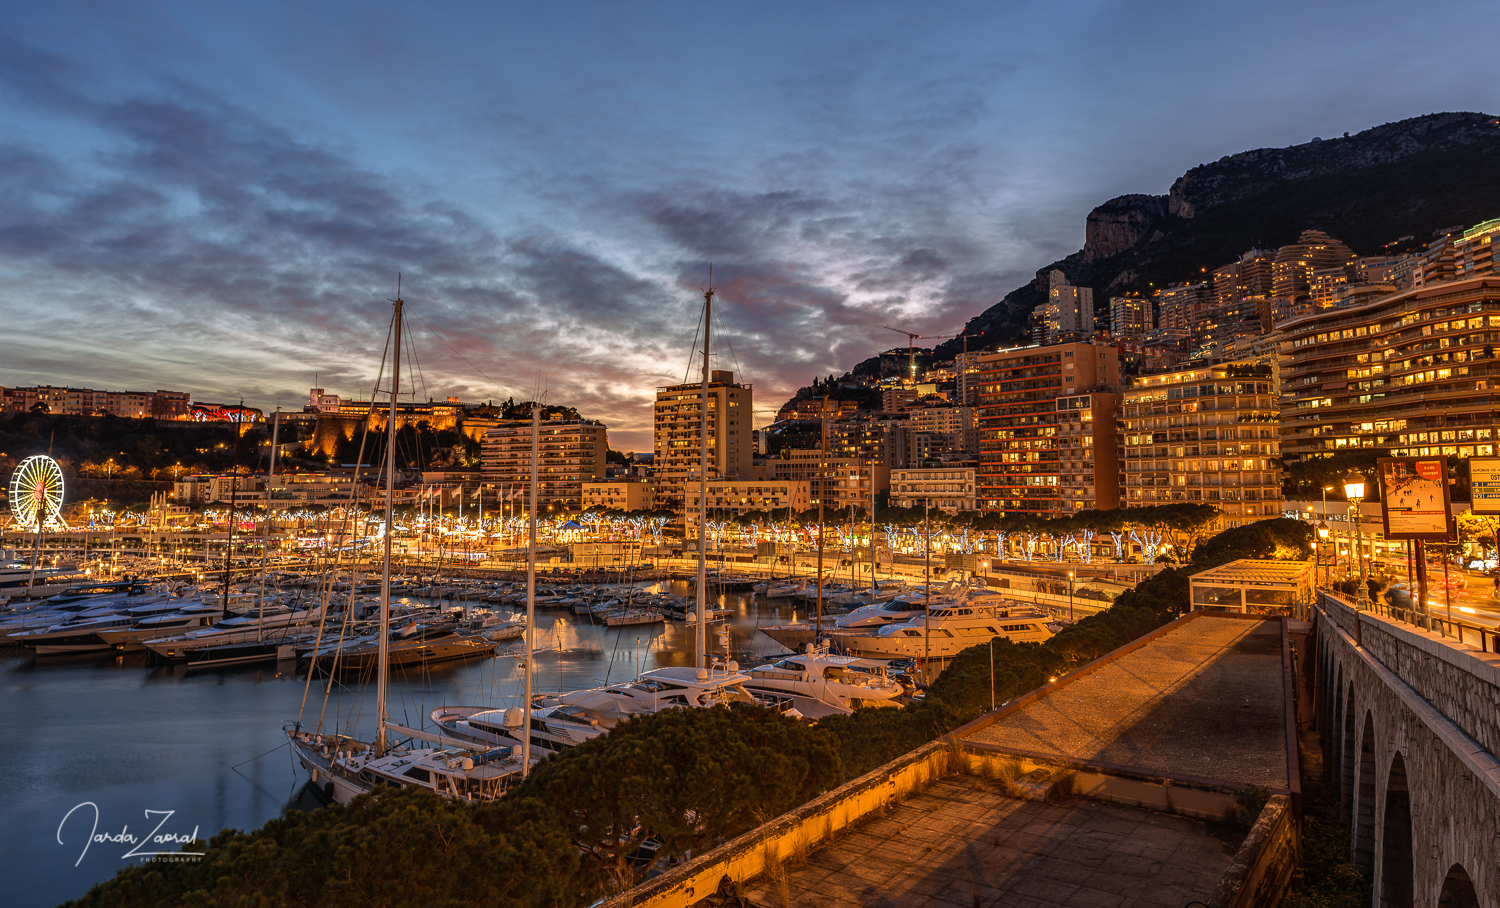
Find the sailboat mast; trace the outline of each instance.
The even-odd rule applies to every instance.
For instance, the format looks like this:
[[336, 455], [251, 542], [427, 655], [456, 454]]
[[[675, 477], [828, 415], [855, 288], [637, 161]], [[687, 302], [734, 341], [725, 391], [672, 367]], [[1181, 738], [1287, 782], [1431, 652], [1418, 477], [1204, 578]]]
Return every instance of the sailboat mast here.
[[226, 551], [222, 609], [224, 618], [229, 618], [230, 585], [237, 490], [237, 477], [243, 431], [244, 408], [242, 397], [235, 418], [236, 441], [234, 465], [231, 477], [229, 518]]
[[260, 566], [260, 587], [257, 606], [257, 640], [264, 640], [264, 614], [265, 572], [268, 554], [267, 548], [271, 516], [271, 503], [272, 485], [275, 473], [275, 461], [279, 432], [279, 419], [280, 413], [278, 407], [273, 417], [273, 429], [267, 475], [265, 511], [262, 522], [261, 540], [262, 556]]
[[[709, 393], [710, 375], [710, 342], [712, 299], [714, 294], [710, 277], [710, 287], [705, 292], [704, 333], [700, 438], [700, 494], [699, 498], [698, 571], [696, 596], [697, 620], [695, 639], [697, 667], [707, 668], [706, 638], [706, 533]], [[721, 438], [724, 429], [721, 424], [718, 428]]]
[[386, 469], [386, 509], [382, 575], [380, 597], [380, 621], [378, 637], [377, 697], [376, 702], [377, 737], [376, 753], [383, 756], [386, 751], [387, 691], [389, 675], [389, 648], [391, 560], [394, 517], [395, 445], [399, 386], [401, 337], [404, 304], [399, 296], [394, 302], [393, 363], [391, 394], [387, 430]]
[[818, 512], [817, 565], [816, 621], [814, 643], [820, 642], [823, 607], [824, 531], [825, 517], [825, 503], [827, 495], [827, 412], [828, 396], [825, 394], [820, 409], [821, 424], [820, 453], [818, 477], [818, 489], [819, 501]]
[[533, 685], [533, 655], [535, 643], [535, 580], [537, 525], [537, 485], [539, 453], [539, 432], [540, 408], [534, 401], [532, 407], [532, 432], [528, 553], [527, 594], [526, 652], [524, 669], [525, 693], [523, 708], [522, 753], [522, 779], [528, 775], [531, 761], [531, 737], [530, 733]]

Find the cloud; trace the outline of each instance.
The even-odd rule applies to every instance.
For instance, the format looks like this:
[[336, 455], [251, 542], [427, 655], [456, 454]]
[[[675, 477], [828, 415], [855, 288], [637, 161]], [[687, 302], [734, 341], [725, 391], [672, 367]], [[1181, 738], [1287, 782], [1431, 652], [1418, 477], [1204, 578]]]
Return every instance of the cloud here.
[[[954, 323], [990, 274], [987, 251], [953, 223], [954, 192], [932, 184], [779, 178], [759, 189], [676, 180], [645, 189], [602, 186], [594, 175], [578, 177], [598, 194], [576, 201], [575, 218], [599, 217], [600, 229], [556, 233], [520, 220], [493, 217], [418, 175], [398, 178], [358, 162], [355, 150], [314, 139], [193, 84], [170, 79], [120, 97], [85, 89], [87, 74], [65, 59], [11, 43], [0, 55], [0, 90], [12, 106], [51, 128], [89, 135], [87, 143], [14, 140], [0, 148], [0, 263], [15, 290], [0, 306], [13, 329], [1, 343], [0, 382], [179, 388], [212, 400], [271, 393], [260, 405], [299, 406], [311, 381], [348, 396], [370, 393], [379, 364], [398, 270], [411, 316], [411, 385], [420, 396], [527, 397], [537, 388], [610, 424], [617, 446], [649, 447], [653, 387], [679, 381], [689, 365], [700, 296], [711, 263], [721, 306], [716, 321], [717, 368], [732, 368], [757, 386], [758, 409], [772, 409], [810, 375], [842, 371], [897, 339], [881, 325], [911, 323], [919, 330], [937, 329], [934, 313]], [[970, 102], [929, 115], [963, 120]], [[961, 169], [961, 150], [933, 166]], [[897, 131], [933, 126], [914, 114]]]

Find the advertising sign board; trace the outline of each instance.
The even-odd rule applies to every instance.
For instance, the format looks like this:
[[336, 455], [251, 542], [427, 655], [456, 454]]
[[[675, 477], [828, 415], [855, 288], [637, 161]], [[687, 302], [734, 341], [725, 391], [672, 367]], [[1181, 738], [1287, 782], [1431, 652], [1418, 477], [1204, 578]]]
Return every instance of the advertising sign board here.
[[1470, 457], [1469, 461], [1471, 490], [1471, 511], [1476, 514], [1500, 514], [1500, 457]]
[[1445, 457], [1431, 458], [1381, 458], [1378, 462], [1378, 473], [1382, 496], [1382, 514], [1384, 522], [1384, 535], [1387, 540], [1445, 541], [1450, 537], [1450, 506]]

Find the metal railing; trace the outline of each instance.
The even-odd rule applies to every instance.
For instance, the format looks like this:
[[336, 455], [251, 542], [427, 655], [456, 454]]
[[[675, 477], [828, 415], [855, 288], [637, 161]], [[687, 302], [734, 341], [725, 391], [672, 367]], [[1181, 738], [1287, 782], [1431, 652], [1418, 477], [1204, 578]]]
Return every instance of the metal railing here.
[[1477, 644], [1483, 652], [1500, 652], [1500, 628], [1489, 627], [1433, 613], [1391, 605], [1385, 602], [1371, 602], [1368, 611], [1389, 619], [1438, 633], [1459, 643]]

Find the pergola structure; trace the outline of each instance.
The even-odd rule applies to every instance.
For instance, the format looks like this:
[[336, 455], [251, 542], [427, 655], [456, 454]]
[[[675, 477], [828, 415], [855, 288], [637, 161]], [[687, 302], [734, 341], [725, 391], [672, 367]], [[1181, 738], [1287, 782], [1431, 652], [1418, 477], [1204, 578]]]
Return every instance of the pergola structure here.
[[1200, 572], [1190, 577], [1191, 599], [1193, 609], [1213, 609], [1272, 615], [1282, 614], [1298, 618], [1304, 617], [1315, 596], [1315, 567], [1312, 561], [1241, 559]]

